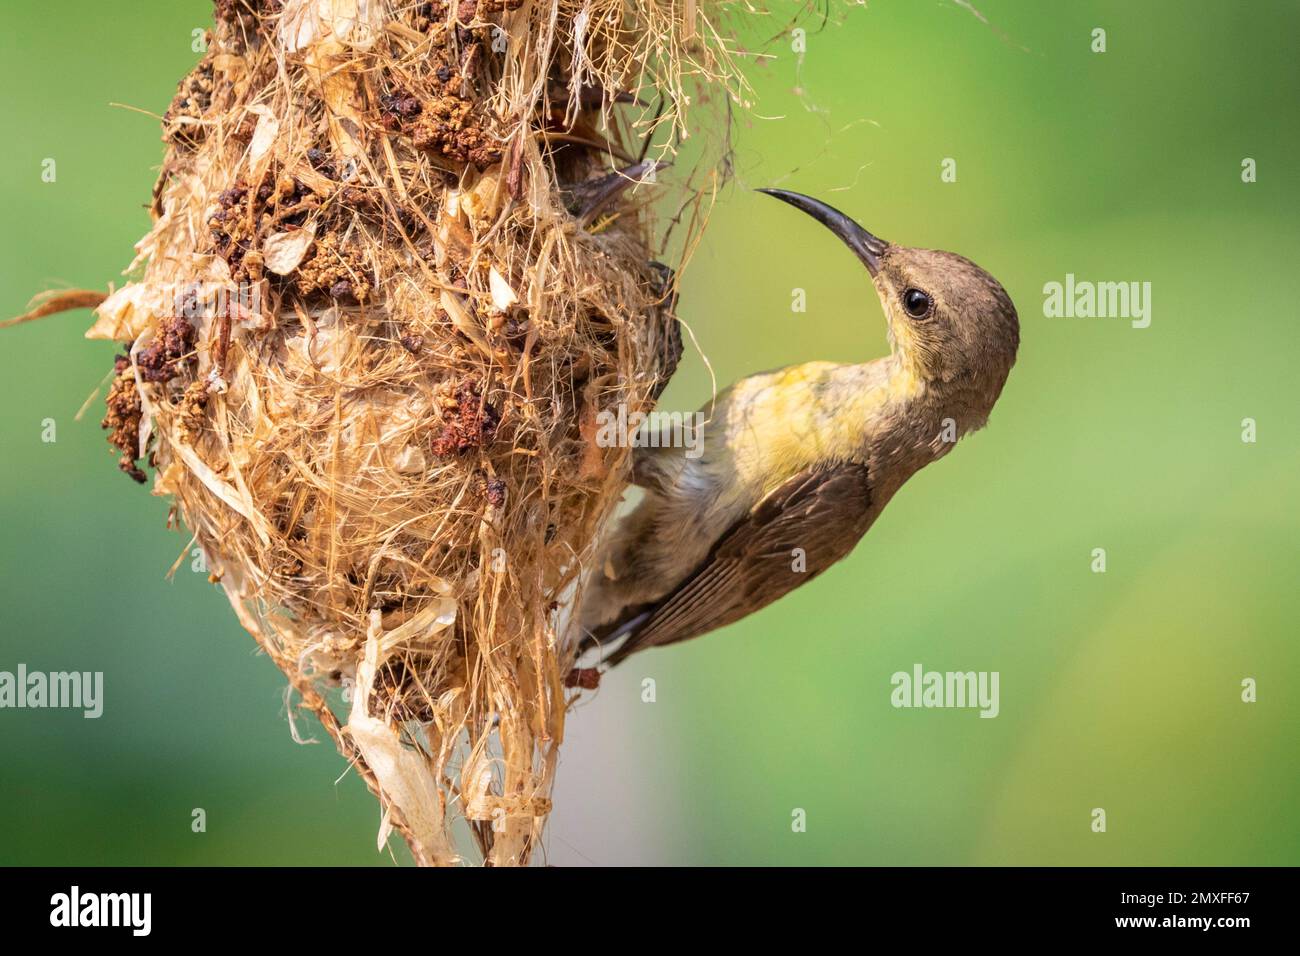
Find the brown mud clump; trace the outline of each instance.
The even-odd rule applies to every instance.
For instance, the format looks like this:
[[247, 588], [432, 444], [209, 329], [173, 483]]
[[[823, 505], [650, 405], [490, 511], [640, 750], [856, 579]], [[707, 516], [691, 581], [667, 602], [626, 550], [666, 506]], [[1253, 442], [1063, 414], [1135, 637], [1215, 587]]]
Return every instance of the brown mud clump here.
[[121, 452], [119, 468], [140, 484], [146, 483], [147, 475], [137, 464], [140, 454], [140, 427], [142, 408], [137, 388], [135, 375], [128, 357], [124, 355], [115, 360], [115, 372], [106, 401], [106, 414], [101, 423], [101, 427], [109, 431], [108, 442]]
[[203, 118], [212, 105], [214, 86], [214, 66], [210, 56], [204, 58], [197, 67], [183, 78], [163, 120], [164, 140], [184, 148], [193, 148], [206, 136]]
[[136, 356], [135, 361], [144, 382], [159, 383], [168, 382], [178, 375], [181, 362], [191, 355], [195, 346], [196, 330], [180, 309], [174, 314], [159, 322], [160, 335]]
[[456, 454], [462, 454], [472, 449], [480, 448], [493, 438], [500, 420], [500, 413], [483, 398], [481, 386], [475, 381], [464, 381], [456, 389], [454, 395], [443, 398], [438, 402], [447, 421], [433, 443], [432, 449], [434, 454], [440, 457]]
[[322, 293], [333, 299], [349, 299], [358, 303], [366, 301], [370, 297], [371, 287], [369, 272], [362, 249], [356, 244], [342, 245], [338, 233], [331, 232], [314, 241], [310, 255], [297, 269], [296, 287], [303, 296]]

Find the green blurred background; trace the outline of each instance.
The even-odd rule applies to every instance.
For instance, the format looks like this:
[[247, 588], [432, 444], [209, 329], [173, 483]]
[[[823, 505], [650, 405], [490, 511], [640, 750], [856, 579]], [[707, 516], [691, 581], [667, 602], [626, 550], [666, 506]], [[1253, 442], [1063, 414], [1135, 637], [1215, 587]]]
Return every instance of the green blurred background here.
[[[545, 859], [557, 864], [1293, 864], [1300, 862], [1297, 533], [1298, 218], [1297, 3], [1041, 3], [976, 0], [987, 25], [958, 2], [875, 0], [822, 29], [811, 21], [803, 57], [782, 39], [750, 74], [757, 105], [734, 129], [736, 171], [684, 281], [681, 309], [722, 384], [753, 371], [812, 359], [865, 360], [887, 349], [879, 306], [856, 262], [821, 229], [749, 188], [776, 183], [827, 199], [888, 239], [961, 251], [1000, 277], [1021, 310], [1023, 351], [988, 428], [909, 483], [850, 560], [766, 611], [702, 641], [636, 656], [571, 717]], [[4, 332], [0, 670], [104, 670], [106, 710], [98, 721], [67, 711], [0, 711], [0, 864], [378, 864], [375, 803], [329, 746], [291, 742], [278, 674], [238, 626], [223, 597], [185, 562], [170, 582], [164, 575], [189, 538], [164, 529], [166, 506], [120, 474], [98, 427], [102, 403], [73, 416], [111, 364], [112, 346], [83, 341], [84, 311]], [[8, 0], [0, 7], [0, 316], [20, 313], [33, 293], [56, 285], [104, 287], [130, 260], [161, 153], [156, 120], [110, 103], [161, 113], [192, 62], [191, 31], [211, 22], [207, 0], [130, 5]], [[891, 708], [889, 675], [918, 663], [929, 669], [1000, 671], [1002, 714]], [[1044, 319], [1042, 286], [1069, 273], [1081, 279], [1152, 282], [1152, 326], [1135, 330], [1123, 319]], [[694, 409], [709, 395], [709, 372], [693, 353], [663, 399], [665, 409]], [[780, 14], [752, 28], [751, 49], [784, 24]], [[1258, 680], [1258, 703], [1240, 701], [1244, 677]], [[1107, 549], [1108, 572], [1091, 573], [1092, 549]], [[1091, 832], [1092, 808], [1107, 810], [1108, 832]], [[1257, 160], [1258, 183], [1241, 182], [1244, 157]], [[807, 290], [807, 313], [790, 311], [793, 288]], [[190, 832], [194, 807], [207, 811], [207, 833]], [[956, 159], [957, 182], [940, 181], [942, 159]], [[1245, 417], [1258, 421], [1258, 442], [1240, 440]], [[1107, 53], [1090, 51], [1095, 27], [1107, 30]], [[43, 159], [57, 160], [57, 182], [41, 182]], [[656, 679], [656, 702], [641, 702], [643, 678]], [[57, 442], [41, 442], [45, 418], [57, 421]], [[792, 832], [794, 810], [807, 812], [807, 832]]]

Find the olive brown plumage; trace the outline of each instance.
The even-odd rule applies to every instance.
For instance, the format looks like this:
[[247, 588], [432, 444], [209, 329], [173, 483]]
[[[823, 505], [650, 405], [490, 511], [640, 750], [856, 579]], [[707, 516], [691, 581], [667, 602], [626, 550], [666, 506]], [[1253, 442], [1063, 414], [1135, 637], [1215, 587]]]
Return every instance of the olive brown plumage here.
[[633, 480], [646, 489], [645, 499], [613, 530], [587, 580], [581, 620], [588, 646], [625, 640], [606, 660], [614, 665], [636, 651], [678, 642], [730, 624], [780, 598], [848, 555], [901, 485], [920, 468], [946, 455], [959, 438], [984, 425], [1014, 363], [1019, 341], [1018, 315], [998, 280], [954, 253], [905, 247], [880, 240], [834, 208], [800, 194], [782, 190], [762, 190], [813, 216], [847, 244], [869, 271], [888, 323], [892, 354], [863, 364], [809, 363], [744, 378], [708, 404], [697, 458], [680, 447], [637, 448]]

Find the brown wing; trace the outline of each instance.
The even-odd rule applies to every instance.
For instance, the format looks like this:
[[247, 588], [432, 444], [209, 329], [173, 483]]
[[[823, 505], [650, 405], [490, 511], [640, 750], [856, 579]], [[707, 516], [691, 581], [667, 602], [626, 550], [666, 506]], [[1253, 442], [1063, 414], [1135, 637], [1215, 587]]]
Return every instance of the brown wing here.
[[725, 534], [702, 563], [671, 593], [648, 608], [640, 607], [622, 630], [630, 630], [630, 636], [607, 661], [615, 665], [635, 651], [688, 639], [722, 627], [766, 606], [825, 570], [850, 552], [869, 526], [870, 489], [866, 464], [846, 463], [810, 469], [793, 477], [771, 492]]

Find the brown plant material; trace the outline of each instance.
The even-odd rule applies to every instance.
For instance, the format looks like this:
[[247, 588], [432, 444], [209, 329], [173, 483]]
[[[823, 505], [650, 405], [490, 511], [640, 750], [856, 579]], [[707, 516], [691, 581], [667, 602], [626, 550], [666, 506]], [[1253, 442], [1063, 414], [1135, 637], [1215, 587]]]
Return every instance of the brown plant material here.
[[135, 361], [143, 381], [154, 383], [168, 382], [179, 374], [180, 364], [191, 354], [194, 347], [196, 330], [186, 317], [182, 310], [178, 309], [176, 313], [161, 320], [158, 327], [159, 335], [145, 348], [137, 354]]
[[98, 308], [109, 296], [100, 291], [78, 289], [53, 291], [38, 295], [30, 304], [29, 311], [19, 316], [0, 321], [0, 329], [6, 328], [32, 321], [65, 311], [83, 308]]
[[106, 401], [106, 414], [100, 426], [109, 431], [108, 442], [121, 452], [119, 467], [134, 480], [142, 484], [146, 482], [148, 476], [136, 463], [140, 456], [140, 431], [142, 408], [135, 374], [128, 356], [120, 356], [115, 360], [114, 375]]
[[440, 457], [463, 453], [469, 450], [483, 447], [493, 438], [501, 417], [496, 408], [483, 397], [481, 387], [478, 382], [467, 380], [458, 385], [453, 397], [446, 397], [438, 402], [447, 421], [433, 443], [433, 453]]
[[311, 254], [297, 269], [296, 287], [299, 292], [308, 297], [315, 293], [323, 293], [333, 299], [347, 299], [357, 302], [364, 302], [370, 297], [371, 285], [365, 254], [359, 243], [344, 244], [336, 231], [315, 239]]
[[177, 439], [181, 444], [192, 445], [197, 440], [205, 425], [206, 415], [209, 399], [207, 388], [204, 382], [195, 380], [190, 382], [176, 405], [175, 412], [177, 423]]
[[[599, 195], [598, 217], [573, 199], [606, 189], [617, 157], [643, 153], [640, 140], [656, 139], [659, 160], [686, 134], [684, 106], [701, 80], [717, 105], [744, 92], [718, 21], [729, 3], [693, 3], [691, 23], [671, 0], [490, 0], [420, 3], [391, 0], [218, 0], [208, 55], [181, 84], [164, 125], [168, 149], [154, 197], [154, 228], [139, 244], [130, 284], [103, 298], [90, 336], [133, 343], [116, 368], [103, 427], [137, 481], [146, 443], [157, 494], [171, 496], [242, 622], [288, 679], [302, 709], [314, 715], [381, 801], [380, 844], [396, 828], [419, 863], [454, 864], [466, 854], [448, 836], [451, 812], [465, 816], [486, 864], [524, 864], [540, 843], [571, 691], [595, 686], [598, 675], [572, 670], [577, 640], [569, 625], [584, 568], [627, 483], [628, 450], [597, 446], [589, 425], [600, 409], [649, 410], [682, 353], [661, 239], [647, 202], [667, 185], [641, 181]], [[702, 178], [674, 202], [674, 220], [698, 230], [700, 200], [716, 187], [717, 146], [701, 150]], [[33, 311], [73, 306], [77, 295]]]
[[193, 148], [207, 135], [202, 120], [212, 105], [215, 80], [213, 58], [209, 54], [179, 83], [177, 92], [163, 118], [164, 140], [179, 146]]

